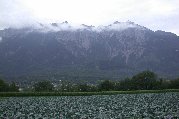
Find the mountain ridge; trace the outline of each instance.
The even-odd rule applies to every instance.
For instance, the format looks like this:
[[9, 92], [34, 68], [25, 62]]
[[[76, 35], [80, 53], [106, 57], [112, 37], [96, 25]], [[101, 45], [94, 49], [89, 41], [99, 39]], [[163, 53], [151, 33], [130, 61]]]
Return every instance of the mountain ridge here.
[[128, 20], [129, 21], [123, 22], [116, 21], [111, 24], [106, 25], [102, 25], [96, 26], [83, 24], [77, 25], [74, 26], [70, 24], [66, 21], [65, 21], [61, 23], [53, 22], [54, 23], [50, 23], [46, 24], [48, 23], [42, 24], [44, 23], [38, 23], [35, 25], [29, 26], [25, 26], [21, 28], [10, 27], [8, 28], [2, 29], [4, 30], [13, 29], [17, 29], [34, 30], [42, 32], [48, 32], [52, 31], [53, 32], [57, 31], [70, 30], [91, 30], [95, 31], [110, 30], [123, 30], [129, 28], [138, 28], [136, 27], [140, 28], [147, 29], [147, 28], [134, 23], [135, 22], [132, 22]]
[[11, 28], [0, 31], [0, 68], [0, 72], [4, 75], [16, 75], [29, 74], [33, 72], [37, 72], [45, 70], [50, 71], [56, 71], [63, 70], [65, 67], [71, 69], [107, 71], [119, 71], [119, 76], [121, 73], [120, 72], [131, 75], [132, 72], [138, 72], [144, 70], [149, 70], [157, 72], [161, 75], [172, 76], [176, 77], [179, 72], [179, 65], [178, 61], [179, 57], [179, 37], [175, 34], [169, 32], [161, 31], [153, 31], [147, 28], [134, 23], [129, 21], [127, 22], [119, 22], [117, 21], [112, 24], [105, 26], [97, 26], [99, 27], [89, 26], [84, 24], [76, 29], [74, 29], [71, 27], [65, 27], [70, 25], [66, 22], [60, 24], [56, 23], [50, 24], [50, 28], [41, 24], [42, 27], [38, 29], [34, 28], [29, 28], [17, 29]]

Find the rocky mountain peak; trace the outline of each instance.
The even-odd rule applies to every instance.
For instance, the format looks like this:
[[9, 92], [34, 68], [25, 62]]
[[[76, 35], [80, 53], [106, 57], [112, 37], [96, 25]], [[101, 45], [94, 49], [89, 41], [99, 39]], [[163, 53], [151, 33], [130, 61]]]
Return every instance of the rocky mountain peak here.
[[179, 38], [174, 34], [162, 31], [157, 31], [155, 32], [148, 29], [132, 22], [119, 22], [117, 21], [109, 25], [98, 27], [90, 26], [82, 24], [80, 28], [75, 28], [68, 23], [53, 23], [49, 25], [42, 25], [36, 29], [29, 28], [25, 29], [13, 29], [11, 28], [0, 31], [0, 71], [2, 74], [9, 75], [19, 74], [20, 75], [24, 73], [38, 72], [46, 70], [52, 70], [50, 71], [59, 70], [63, 70], [64, 67], [73, 68], [89, 69], [101, 71], [111, 72], [115, 70], [128, 74], [129, 72], [133, 73], [137, 71], [148, 70], [152, 70], [159, 73], [164, 74], [171, 74], [173, 71], [175, 75], [179, 70], [179, 66], [178, 62], [179, 56], [178, 50], [179, 42]]

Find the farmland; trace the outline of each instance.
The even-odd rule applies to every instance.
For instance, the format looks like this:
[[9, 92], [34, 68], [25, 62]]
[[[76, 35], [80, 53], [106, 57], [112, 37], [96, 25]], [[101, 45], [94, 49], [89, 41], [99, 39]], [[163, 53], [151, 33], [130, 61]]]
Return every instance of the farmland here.
[[0, 117], [3, 118], [47, 118], [54, 118], [71, 119], [69, 118], [76, 119], [80, 118], [83, 119], [89, 119], [93, 118], [97, 119], [101, 119], [131, 118], [129, 117], [138, 118], [159, 118], [157, 119], [163, 118], [165, 119], [179, 117], [179, 92], [168, 92], [166, 93], [151, 93], [131, 94], [127, 94], [105, 95], [81, 96], [56, 96], [34, 97], [4, 97], [0, 98]]

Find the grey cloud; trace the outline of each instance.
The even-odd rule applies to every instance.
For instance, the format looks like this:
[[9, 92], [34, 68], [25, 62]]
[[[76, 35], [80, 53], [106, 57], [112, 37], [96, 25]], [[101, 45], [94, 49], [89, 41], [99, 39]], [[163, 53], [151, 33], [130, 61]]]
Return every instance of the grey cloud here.
[[[178, 7], [179, 1], [177, 0], [124, 0], [112, 0], [114, 1], [106, 0], [101, 0], [97, 1], [93, 0], [86, 1], [90, 6], [86, 6], [86, 2], [80, 0], [73, 1], [67, 0], [68, 2], [64, 0], [45, 0], [47, 1], [39, 0], [0, 0], [0, 29], [8, 27], [14, 27], [19, 28], [27, 26], [35, 27], [39, 27], [39, 23], [48, 24], [46, 23], [51, 23], [55, 21], [59, 21], [61, 22], [65, 20], [72, 22], [79, 22], [76, 24], [82, 24], [84, 23], [88, 25], [96, 25], [96, 26], [109, 24], [117, 20], [120, 21], [125, 21], [129, 20], [141, 25], [145, 26], [153, 30], [161, 30], [170, 31], [175, 33], [179, 35], [179, 29], [178, 31], [179, 23], [178, 21], [179, 17], [179, 5]], [[50, 10], [54, 8], [52, 7], [48, 8], [48, 2], [50, 7], [51, 3], [55, 6], [55, 10]], [[38, 16], [46, 9], [43, 13], [44, 17]], [[34, 9], [31, 8], [34, 4], [37, 7]], [[59, 1], [57, 6], [54, 2]], [[32, 6], [28, 7], [28, 5], [30, 2]], [[62, 29], [68, 28], [65, 25]], [[43, 6], [44, 2], [45, 2], [47, 6]], [[67, 3], [72, 1], [72, 4]], [[25, 3], [29, 3], [26, 6]], [[83, 26], [77, 26], [80, 28]], [[115, 25], [114, 28], [118, 28]], [[126, 26], [120, 26], [121, 28]], [[58, 28], [55, 29], [59, 30]]]

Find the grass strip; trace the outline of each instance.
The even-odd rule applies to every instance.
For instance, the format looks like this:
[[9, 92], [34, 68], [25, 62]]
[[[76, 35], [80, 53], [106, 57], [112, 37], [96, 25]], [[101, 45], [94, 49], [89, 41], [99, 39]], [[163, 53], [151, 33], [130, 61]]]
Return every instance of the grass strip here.
[[25, 97], [40, 96], [85, 96], [100, 95], [110, 95], [125, 94], [134, 94], [149, 93], [160, 93], [175, 92], [179, 92], [179, 89], [167, 89], [165, 90], [143, 90], [127, 91], [109, 91], [93, 92], [0, 92], [0, 97]]

